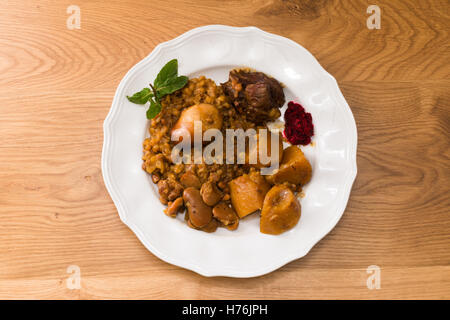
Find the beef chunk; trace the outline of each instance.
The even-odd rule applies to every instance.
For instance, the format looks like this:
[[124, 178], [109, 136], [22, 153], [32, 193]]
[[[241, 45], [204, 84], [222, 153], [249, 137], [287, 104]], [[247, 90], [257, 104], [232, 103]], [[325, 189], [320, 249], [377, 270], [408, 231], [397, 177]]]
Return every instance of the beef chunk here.
[[269, 77], [261, 72], [253, 72], [235, 69], [230, 71], [229, 78], [227, 82], [221, 84], [225, 94], [229, 97], [237, 111], [241, 114], [245, 115], [247, 119], [257, 123], [263, 123], [267, 121], [271, 121], [277, 119], [280, 115], [279, 109], [283, 106], [285, 99], [283, 90], [279, 82], [273, 78]]

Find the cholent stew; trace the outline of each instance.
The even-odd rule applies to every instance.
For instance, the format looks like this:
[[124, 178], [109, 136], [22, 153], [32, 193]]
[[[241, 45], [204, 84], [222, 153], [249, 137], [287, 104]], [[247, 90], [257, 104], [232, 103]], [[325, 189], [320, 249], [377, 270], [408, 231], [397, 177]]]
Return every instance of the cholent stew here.
[[[143, 168], [157, 186], [160, 200], [167, 207], [163, 212], [172, 218], [185, 211], [184, 219], [189, 227], [207, 232], [213, 232], [220, 226], [234, 231], [245, 216], [260, 212], [260, 232], [267, 234], [280, 234], [294, 227], [301, 218], [301, 206], [297, 196], [311, 179], [312, 168], [302, 151], [296, 144], [309, 144], [314, 133], [311, 115], [298, 103], [289, 102], [285, 114], [284, 132], [268, 131], [268, 125], [281, 116], [280, 108], [285, 104], [283, 86], [275, 79], [263, 73], [245, 68], [230, 70], [228, 81], [219, 85], [204, 76], [189, 79], [184, 76], [178, 76], [178, 64], [176, 58], [164, 66], [152, 85], [127, 98], [133, 103], [144, 104], [151, 102], [146, 117], [150, 119], [149, 136], [143, 143]], [[181, 163], [174, 163], [172, 155], [173, 148], [187, 139], [172, 139], [176, 133], [188, 133], [192, 138], [195, 134], [195, 122], [201, 122], [201, 133], [213, 129], [225, 135], [229, 129], [256, 130], [267, 129], [268, 135], [256, 134], [257, 146], [246, 146], [242, 161], [231, 163], [221, 156], [212, 163], [194, 161], [191, 155]], [[276, 155], [275, 170], [263, 176], [261, 169], [275, 165], [261, 160], [260, 146], [265, 146]], [[274, 141], [279, 143], [275, 149], [270, 147]], [[291, 144], [283, 150], [283, 141]], [[256, 157], [256, 162], [247, 161], [252, 156]], [[209, 142], [202, 141], [205, 147]]]

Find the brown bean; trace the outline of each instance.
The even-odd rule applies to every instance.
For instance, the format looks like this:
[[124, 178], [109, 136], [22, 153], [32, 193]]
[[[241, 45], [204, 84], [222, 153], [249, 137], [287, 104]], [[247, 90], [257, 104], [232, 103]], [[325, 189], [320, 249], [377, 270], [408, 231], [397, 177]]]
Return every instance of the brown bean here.
[[210, 233], [215, 232], [218, 226], [218, 223], [216, 219], [211, 219], [211, 220], [207, 225], [200, 229], [203, 231]]
[[233, 208], [229, 207], [225, 202], [221, 201], [212, 210], [214, 218], [215, 218], [228, 228], [232, 230], [236, 229], [238, 225], [239, 221], [239, 219], [236, 213]]
[[183, 198], [188, 211], [189, 217], [190, 222], [196, 227], [201, 228], [207, 225], [211, 221], [212, 217], [212, 212], [211, 208], [204, 203], [198, 189], [191, 187], [188, 188], [183, 191]]
[[193, 225], [191, 221], [188, 219], [187, 222], [186, 222], [189, 227], [194, 229], [198, 230], [199, 228]]
[[239, 220], [237, 220], [233, 223], [225, 226], [225, 227], [230, 230], [236, 230], [238, 228], [239, 224]]
[[207, 181], [209, 182], [204, 183], [201, 188], [200, 193], [204, 202], [209, 206], [213, 206], [218, 203], [221, 199], [222, 197], [222, 193], [213, 182]]
[[183, 199], [184, 198], [180, 197], [176, 199], [164, 210], [165, 214], [171, 217], [176, 217], [177, 213], [182, 210], [183, 204]]
[[201, 185], [201, 183], [199, 179], [193, 172], [189, 171], [187, 171], [180, 177], [180, 181], [182, 185], [186, 188], [193, 187], [199, 189], [200, 189]]

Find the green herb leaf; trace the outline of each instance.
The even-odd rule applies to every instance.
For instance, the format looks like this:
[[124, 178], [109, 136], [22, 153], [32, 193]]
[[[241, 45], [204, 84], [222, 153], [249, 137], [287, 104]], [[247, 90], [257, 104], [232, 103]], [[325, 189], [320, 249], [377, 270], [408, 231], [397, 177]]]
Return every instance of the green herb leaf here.
[[164, 96], [172, 93], [182, 88], [186, 85], [188, 81], [188, 77], [184, 76], [180, 76], [175, 78], [170, 79], [163, 84], [163, 85], [156, 88], [158, 98], [162, 98]]
[[127, 96], [128, 100], [134, 103], [141, 104], [146, 104], [149, 100], [150, 104], [146, 114], [148, 119], [152, 119], [161, 111], [162, 107], [160, 101], [164, 96], [172, 93], [184, 87], [188, 81], [188, 77], [184, 76], [178, 76], [178, 63], [177, 59], [173, 59], [166, 64], [160, 71], [154, 81], [153, 86], [150, 82], [150, 88], [145, 88], [131, 96]]
[[160, 112], [162, 107], [161, 106], [159, 102], [155, 102], [152, 98], [150, 101], [150, 106], [146, 113], [148, 119], [152, 119]]
[[169, 80], [173, 78], [176, 78], [178, 74], [178, 63], [177, 59], [172, 59], [174, 60], [169, 61], [160, 71], [154, 81], [154, 85], [156, 88], [164, 85]]
[[153, 94], [149, 88], [145, 88], [138, 92], [137, 92], [130, 97], [131, 96], [127, 96], [128, 100], [133, 103], [138, 104], [145, 104], [152, 96], [153, 98]]

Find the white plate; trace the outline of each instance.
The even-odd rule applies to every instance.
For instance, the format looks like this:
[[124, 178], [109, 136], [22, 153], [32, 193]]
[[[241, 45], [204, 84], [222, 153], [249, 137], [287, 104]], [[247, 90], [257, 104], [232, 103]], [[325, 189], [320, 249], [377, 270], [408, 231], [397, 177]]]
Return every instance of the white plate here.
[[[158, 45], [150, 54], [131, 69], [119, 84], [109, 113], [104, 123], [104, 143], [102, 157], [102, 170], [105, 183], [122, 221], [131, 228], [144, 245], [154, 254], [166, 262], [189, 269], [206, 276], [252, 277], [265, 274], [307, 254], [309, 250], [337, 224], [345, 209], [356, 173], [356, 157], [357, 135], [355, 122], [351, 111], [340, 91], [334, 78], [326, 72], [309, 52], [298, 44], [286, 38], [265, 32], [255, 27], [240, 28], [216, 25], [211, 25], [194, 29], [170, 41]], [[220, 228], [213, 234], [192, 230], [182, 220], [169, 218], [163, 212], [164, 207], [158, 200], [157, 190], [141, 167], [142, 143], [147, 132], [146, 107], [130, 103], [125, 97], [148, 86], [164, 64], [175, 57], [179, 62], [179, 74], [190, 76], [206, 75], [219, 83], [227, 80], [229, 70], [237, 66], [247, 66], [270, 75], [285, 84], [286, 101], [297, 100], [312, 114], [315, 130], [314, 140], [315, 146], [302, 147], [313, 168], [312, 180], [304, 189], [306, 196], [301, 199], [302, 213], [299, 223], [291, 230], [279, 236], [266, 235], [259, 232], [259, 216], [255, 214], [242, 220], [236, 232]]]

